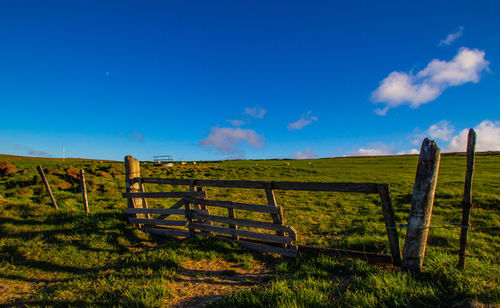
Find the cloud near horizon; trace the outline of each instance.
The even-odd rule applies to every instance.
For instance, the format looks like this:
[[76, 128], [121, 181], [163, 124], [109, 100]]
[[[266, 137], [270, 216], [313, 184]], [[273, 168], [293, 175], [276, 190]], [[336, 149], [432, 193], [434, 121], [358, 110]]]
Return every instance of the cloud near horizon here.
[[403, 151], [397, 152], [396, 156], [397, 155], [413, 155], [418, 154], [416, 155], [420, 154], [420, 151], [417, 149], [411, 149], [408, 151]]
[[[452, 125], [447, 120], [442, 120], [430, 126], [426, 131], [417, 134], [411, 143], [415, 146], [420, 146], [424, 138], [438, 139], [444, 142], [444, 146], [438, 144], [443, 153], [456, 152], [465, 152], [466, 148], [469, 129], [463, 129], [457, 135], [453, 135], [455, 131]], [[500, 151], [500, 121], [484, 120], [473, 128], [477, 135], [476, 148], [476, 152], [487, 151]], [[366, 148], [362, 147], [356, 151], [348, 153], [348, 156], [371, 156], [420, 154], [420, 149], [414, 148], [407, 150], [395, 151], [392, 146], [389, 147], [382, 142], [378, 142], [373, 144], [369, 144]], [[447, 145], [445, 143], [449, 141]]]
[[381, 148], [360, 148], [358, 151], [349, 153], [352, 156], [379, 156], [388, 155], [392, 155], [395, 153], [385, 150], [387, 149]]
[[380, 103], [385, 104], [385, 108], [379, 108], [375, 109], [375, 113], [382, 116], [386, 114], [389, 109], [404, 105], [408, 105], [412, 108], [417, 108], [421, 105], [437, 99], [447, 87], [458, 86], [470, 82], [477, 83], [480, 79], [480, 73], [484, 70], [488, 70], [490, 62], [485, 59], [485, 52], [477, 49], [470, 49], [462, 46], [454, 58], [449, 61], [434, 59], [427, 64], [426, 68], [415, 74], [395, 71], [391, 72], [385, 79], [380, 82], [380, 86], [372, 93], [371, 100], [375, 103]]
[[419, 154], [420, 152], [419, 150], [414, 148], [409, 150], [405, 150], [397, 152], [393, 149], [389, 147], [382, 143], [377, 143], [365, 148], [361, 148], [358, 150], [354, 152], [349, 153], [348, 155], [351, 156], [376, 156], [399, 155], [408, 155]]
[[43, 151], [33, 150], [31, 150], [27, 152], [29, 155], [39, 157], [51, 157], [53, 156], [48, 153]]
[[381, 142], [379, 142], [372, 144], [368, 145], [368, 148], [359, 148], [359, 150], [352, 152], [348, 153], [349, 156], [376, 156], [389, 155], [393, 155], [395, 154], [394, 150], [389, 149], [389, 147]]
[[318, 157], [317, 153], [316, 153], [309, 148], [307, 148], [302, 152], [297, 152], [293, 153], [293, 157], [296, 159], [311, 159], [316, 158]]
[[12, 148], [16, 150], [22, 151], [26, 153], [27, 155], [39, 157], [53, 157], [53, 155], [52, 155], [47, 152], [34, 149], [31, 149], [33, 148], [18, 144], [12, 144]]
[[[474, 129], [477, 135], [476, 144], [475, 148], [476, 152], [483, 151], [500, 151], [500, 121], [483, 120], [481, 123], [474, 127]], [[450, 142], [446, 147], [443, 152], [465, 152], [467, 145], [467, 141], [469, 129], [463, 129], [460, 133], [452, 138]]]
[[213, 146], [218, 152], [226, 155], [231, 154], [243, 153], [243, 150], [237, 146], [243, 142], [247, 142], [248, 145], [255, 147], [262, 147], [265, 141], [264, 137], [256, 133], [255, 130], [238, 128], [222, 127], [215, 126], [211, 128], [210, 134], [205, 138], [199, 141], [199, 146]]
[[287, 128], [289, 131], [294, 130], [300, 130], [304, 127], [309, 125], [312, 124], [313, 121], [317, 121], [318, 119], [317, 117], [310, 115], [313, 113], [309, 110], [305, 116], [303, 116], [298, 120], [287, 125]]
[[431, 125], [427, 131], [428, 136], [433, 139], [439, 139], [445, 141], [449, 141], [453, 135], [454, 131], [455, 131], [452, 125], [448, 121], [444, 120], [442, 120], [435, 124]]
[[438, 139], [442, 141], [446, 142], [450, 141], [454, 134], [455, 130], [453, 126], [448, 120], [442, 120], [434, 124], [430, 125], [428, 129], [424, 131], [420, 131], [417, 127], [415, 130], [411, 144], [416, 146], [420, 145], [424, 138]]
[[439, 46], [448, 45], [452, 44], [452, 43], [463, 35], [463, 26], [460, 26], [457, 32], [448, 34], [445, 39], [441, 40], [439, 44]]

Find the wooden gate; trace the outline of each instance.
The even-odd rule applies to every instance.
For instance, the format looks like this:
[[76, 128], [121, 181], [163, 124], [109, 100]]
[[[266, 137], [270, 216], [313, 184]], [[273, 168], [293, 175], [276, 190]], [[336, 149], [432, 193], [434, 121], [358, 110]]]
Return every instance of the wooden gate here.
[[[379, 194], [381, 198], [382, 210], [385, 222], [391, 253], [392, 263], [399, 267], [401, 263], [401, 255], [388, 184], [362, 183], [289, 182], [267, 181], [187, 179], [149, 178], [140, 178], [139, 161], [128, 155], [125, 159], [127, 173], [126, 182], [127, 192], [122, 196], [128, 199], [128, 207], [129, 221], [145, 231], [159, 235], [189, 237], [198, 234], [202, 234], [236, 242], [242, 246], [264, 252], [276, 253], [293, 257], [297, 256], [298, 248], [294, 243], [297, 239], [297, 234], [294, 227], [284, 225], [283, 209], [277, 205], [273, 190], [293, 190]], [[268, 205], [241, 203], [208, 199], [203, 187], [245, 188], [250, 189], [264, 189]], [[189, 191], [181, 192], [145, 192], [144, 183], [178, 185], [184, 185], [189, 187]], [[236, 217], [235, 210], [241, 210], [269, 214], [273, 223], [255, 220], [241, 219]], [[179, 198], [180, 200], [168, 209], [156, 208], [147, 208], [147, 198]], [[223, 208], [227, 209], [227, 216], [211, 215], [208, 207]], [[180, 215], [182, 219], [166, 220], [170, 215]], [[245, 227], [244, 231], [238, 227]], [[150, 217], [157, 214], [156, 218]]]

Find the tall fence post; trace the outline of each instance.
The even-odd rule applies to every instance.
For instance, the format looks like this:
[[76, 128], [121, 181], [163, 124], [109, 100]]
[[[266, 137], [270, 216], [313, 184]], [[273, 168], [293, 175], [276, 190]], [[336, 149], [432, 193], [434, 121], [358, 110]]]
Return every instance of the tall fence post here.
[[47, 190], [49, 194], [53, 205], [56, 210], [58, 210], [58, 207], [49, 184], [46, 178], [42, 167], [38, 165], [37, 169], [42, 179]]
[[464, 194], [462, 204], [463, 208], [462, 217], [460, 243], [459, 257], [458, 268], [463, 269], [465, 266], [465, 256], [467, 240], [469, 225], [470, 215], [472, 204], [472, 185], [474, 170], [476, 135], [475, 131], [471, 128], [468, 135], [467, 150], [467, 168], [464, 187]]
[[[133, 179], [140, 177], [140, 166], [138, 160], [132, 156], [125, 156], [126, 185], [126, 192], [131, 193], [140, 192], [140, 185], [139, 181]], [[127, 201], [128, 201], [127, 206], [129, 208], [143, 208], [142, 198], [128, 198]], [[143, 214], [128, 214], [133, 218], [142, 218]]]
[[406, 235], [403, 252], [402, 269], [411, 272], [420, 272], [422, 268], [425, 252], [435, 193], [437, 183], [440, 159], [440, 151], [435, 142], [425, 138], [421, 147], [413, 191]]
[[86, 213], [89, 213], [88, 203], [87, 196], [85, 180], [84, 171], [83, 169], [80, 169], [80, 177], [81, 183], [82, 195], [84, 207]]

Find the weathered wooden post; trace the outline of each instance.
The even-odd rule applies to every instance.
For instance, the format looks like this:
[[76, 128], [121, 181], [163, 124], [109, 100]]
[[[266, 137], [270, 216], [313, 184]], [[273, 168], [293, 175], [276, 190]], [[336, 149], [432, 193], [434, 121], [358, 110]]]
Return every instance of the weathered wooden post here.
[[53, 205], [56, 210], [58, 210], [58, 207], [55, 199], [52, 192], [49, 184], [46, 178], [42, 167], [38, 165], [37, 169], [42, 179], [47, 190], [49, 194]]
[[84, 170], [82, 169], [80, 169], [80, 175], [81, 183], [82, 195], [84, 207], [86, 213], [89, 213], [88, 203], [87, 196], [85, 180], [84, 174]]
[[[189, 182], [189, 188], [191, 192], [197, 191], [196, 190], [197, 188], [195, 184], [194, 180], [191, 179]], [[194, 209], [199, 209], [201, 208], [199, 204], [194, 204], [192, 205]]]
[[[139, 184], [140, 192], [142, 193], [146, 192], [144, 183], [143, 182], [142, 178], [139, 179]], [[148, 208], [147, 203], [146, 197], [145, 199], [143, 196], [142, 200], [144, 207], [144, 208]]]
[[[278, 207], [273, 190], [273, 186], [272, 182], [264, 182], [264, 189], [266, 194], [266, 198], [269, 206]], [[273, 221], [273, 223], [277, 224], [284, 225], [283, 214], [282, 208], [280, 208], [280, 213], [272, 214], [271, 213], [271, 217]], [[282, 231], [276, 231], [276, 235], [283, 236], [284, 236], [284, 232]], [[282, 243], [281, 247], [286, 247], [286, 245]]]
[[438, 176], [440, 157], [440, 151], [435, 142], [425, 138], [421, 147], [413, 191], [406, 235], [403, 252], [402, 269], [406, 271], [415, 272], [420, 272], [422, 268], [425, 252], [434, 199]]
[[[210, 215], [210, 211], [206, 205], [205, 204], [201, 204], [199, 208], [201, 209], [203, 214]], [[199, 192], [204, 192], [203, 187], [196, 187], [196, 191]], [[202, 220], [204, 224], [205, 223], [211, 225], [212, 225], [212, 222], [207, 220]]]
[[380, 184], [378, 186], [379, 194], [381, 198], [382, 209], [390, 248], [393, 261], [393, 264], [398, 267], [401, 266], [401, 254], [399, 242], [399, 238], [396, 227], [390, 192], [390, 188], [388, 184]]
[[196, 231], [193, 227], [192, 229], [193, 219], [193, 218], [191, 214], [190, 214], [192, 209], [191, 208], [191, 203], [189, 202], [185, 202], [185, 209], [187, 214], [186, 216], [188, 223], [189, 236], [191, 237], [195, 237], [196, 235]]
[[[126, 186], [126, 193], [133, 193], [140, 192], [140, 183], [136, 178], [140, 178], [140, 166], [138, 160], [132, 156], [125, 156]], [[143, 208], [142, 198], [128, 198], [127, 201], [128, 202], [127, 207], [130, 208]], [[129, 214], [129, 217], [138, 218], [143, 218], [143, 214]]]
[[[228, 217], [232, 219], [235, 219], [236, 217], [235, 213], [234, 208], [227, 208], [228, 212]], [[237, 230], [238, 228], [238, 226], [234, 224], [229, 224], [229, 227], [232, 229]], [[232, 238], [235, 240], [239, 240], [239, 236], [235, 234], [232, 234]]]
[[[146, 192], [144, 183], [143, 182], [142, 178], [140, 178], [139, 181], [139, 189], [141, 193], [142, 193]], [[142, 204], [144, 208], [148, 208], [147, 200], [144, 196], [142, 199]], [[147, 213], [143, 215], [148, 219], [150, 219], [151, 218], [149, 213]]]
[[475, 131], [471, 128], [468, 135], [467, 150], [467, 168], [465, 180], [463, 202], [462, 200], [463, 213], [462, 217], [460, 243], [459, 257], [458, 268], [463, 269], [465, 266], [465, 257], [466, 247], [469, 225], [470, 214], [472, 205], [472, 185], [474, 170], [476, 135]]

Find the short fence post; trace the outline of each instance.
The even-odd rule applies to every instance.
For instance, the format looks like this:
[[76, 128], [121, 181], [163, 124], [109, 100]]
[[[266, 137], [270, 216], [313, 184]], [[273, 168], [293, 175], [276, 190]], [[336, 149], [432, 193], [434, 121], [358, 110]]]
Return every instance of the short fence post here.
[[382, 208], [386, 229], [387, 234], [394, 266], [401, 266], [401, 254], [399, 242], [399, 237], [397, 231], [396, 226], [390, 193], [390, 189], [388, 184], [379, 184], [378, 188], [381, 199]]
[[84, 174], [84, 170], [82, 169], [80, 169], [80, 175], [81, 183], [82, 195], [84, 207], [86, 213], [89, 213], [88, 203], [87, 196], [85, 180]]
[[186, 202], [185, 204], [186, 214], [188, 223], [189, 235], [191, 237], [195, 237], [196, 235], [196, 230], [193, 228], [192, 227], [193, 219], [191, 213], [191, 204], [190, 202]]
[[58, 210], [58, 207], [55, 199], [52, 192], [49, 184], [46, 178], [42, 167], [38, 165], [37, 169], [42, 179], [47, 190], [49, 194], [53, 205], [56, 210]]
[[[142, 178], [140, 178], [139, 183], [140, 192], [142, 193], [146, 192], [144, 182], [143, 184]], [[144, 208], [148, 208], [147, 200], [144, 196], [142, 199], [142, 204]], [[149, 219], [150, 218], [151, 218], [149, 213], [144, 215], [146, 216], [145, 217]]]
[[[266, 194], [266, 198], [269, 206], [278, 207], [273, 190], [272, 183], [273, 182], [265, 182], [264, 185], [264, 189]], [[273, 223], [282, 225], [284, 224], [282, 208], [281, 207], [281, 212], [276, 214], [271, 214], [272, 219]], [[284, 236], [284, 232], [282, 231], [276, 231], [276, 234], [280, 236]], [[286, 246], [287, 245], [283, 244], [282, 247]]]
[[402, 269], [406, 271], [415, 272], [420, 272], [422, 268], [425, 252], [435, 193], [437, 183], [440, 159], [440, 151], [435, 142], [425, 138], [421, 147], [413, 191], [406, 235], [403, 252]]
[[472, 185], [474, 170], [475, 153], [476, 135], [475, 131], [471, 128], [468, 135], [467, 152], [467, 168], [465, 180], [463, 201], [462, 204], [463, 208], [462, 217], [460, 243], [459, 257], [458, 268], [463, 269], [465, 266], [465, 256], [467, 240], [469, 225], [470, 214], [472, 205]]
[[[135, 178], [140, 178], [140, 166], [138, 160], [132, 156], [125, 156], [125, 163], [126, 179], [125, 177], [126, 185], [126, 193], [135, 193], [140, 191], [140, 182]], [[130, 208], [143, 208], [142, 198], [128, 198], [128, 202], [127, 207]], [[142, 218], [143, 214], [129, 214], [129, 217], [138, 218]]]
[[[199, 206], [197, 209], [201, 209], [204, 214], [209, 215], [210, 215], [210, 211], [206, 205], [204, 204], [200, 205]], [[203, 191], [203, 187], [196, 187], [196, 191], [201, 192]], [[204, 223], [211, 225], [212, 225], [212, 222], [207, 220], [203, 220], [203, 224]]]
[[[234, 208], [228, 208], [228, 217], [232, 219], [234, 219], [236, 218]], [[229, 224], [229, 227], [232, 229], [237, 230], [238, 228], [238, 226], [234, 224]], [[239, 236], [235, 234], [233, 234], [232, 237], [235, 240], [239, 240]]]
[[[189, 188], [191, 192], [192, 192], [196, 191], [196, 187], [197, 188], [195, 184], [195, 181], [191, 179], [189, 182]], [[199, 209], [201, 208], [199, 204], [193, 204], [193, 208], [195, 209]]]

